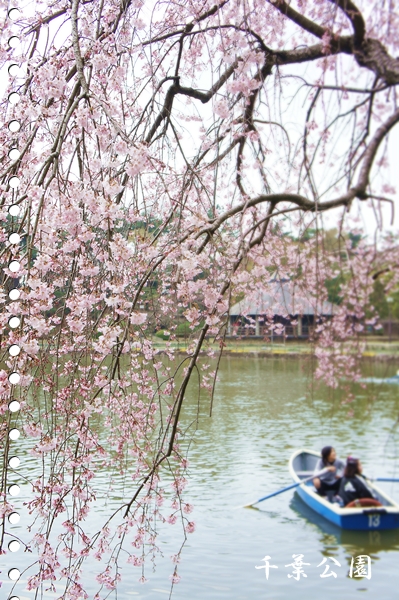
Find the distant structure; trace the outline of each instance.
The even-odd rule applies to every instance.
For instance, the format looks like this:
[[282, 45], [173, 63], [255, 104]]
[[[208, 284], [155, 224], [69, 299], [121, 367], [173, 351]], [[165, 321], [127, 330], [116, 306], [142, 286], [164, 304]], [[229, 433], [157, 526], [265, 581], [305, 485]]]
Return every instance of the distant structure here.
[[[253, 297], [249, 300], [244, 299], [233, 306], [230, 311], [227, 333], [227, 337], [263, 338], [306, 339], [312, 337], [317, 318], [321, 316], [329, 318], [333, 315], [333, 305], [328, 302], [321, 302], [312, 297], [306, 298], [301, 293], [296, 294], [291, 281], [270, 281], [271, 293], [259, 292], [258, 297]], [[272, 322], [277, 326], [275, 331], [271, 331], [269, 326]]]
[[382, 327], [383, 335], [391, 341], [393, 339], [397, 340], [399, 337], [399, 322], [395, 319], [389, 318], [391, 319], [384, 319], [380, 321]]

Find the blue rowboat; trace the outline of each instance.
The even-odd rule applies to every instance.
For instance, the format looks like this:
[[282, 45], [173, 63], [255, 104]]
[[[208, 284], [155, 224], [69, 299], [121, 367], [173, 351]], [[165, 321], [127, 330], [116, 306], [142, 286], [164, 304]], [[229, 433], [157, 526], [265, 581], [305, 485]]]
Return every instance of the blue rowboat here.
[[[343, 529], [354, 530], [383, 530], [399, 528], [399, 505], [389, 497], [373, 483], [369, 481], [368, 483], [373, 489], [376, 498], [384, 506], [378, 507], [343, 508], [336, 502], [331, 501], [325, 496], [321, 496], [317, 493], [311, 480], [300, 485], [296, 488], [299, 495], [306, 504], [321, 516]], [[311, 476], [320, 457], [319, 453], [309, 450], [302, 449], [295, 452], [289, 460], [289, 469], [292, 477], [296, 483]]]

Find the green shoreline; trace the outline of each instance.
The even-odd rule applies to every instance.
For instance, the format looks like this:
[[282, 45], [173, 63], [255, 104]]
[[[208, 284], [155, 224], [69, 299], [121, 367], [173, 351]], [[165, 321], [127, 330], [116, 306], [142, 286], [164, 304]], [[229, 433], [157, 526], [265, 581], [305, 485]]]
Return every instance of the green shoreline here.
[[[310, 358], [314, 356], [314, 346], [306, 341], [303, 342], [291, 341], [285, 343], [266, 343], [262, 340], [234, 340], [228, 339], [223, 350], [223, 355], [236, 355], [245, 356], [295, 358], [308, 357]], [[390, 341], [383, 339], [364, 340], [365, 347], [361, 358], [382, 361], [399, 361], [399, 340]], [[187, 345], [184, 339], [171, 343], [171, 346], [180, 353], [187, 354]], [[161, 351], [166, 349], [167, 343], [160, 340], [153, 340], [155, 348]], [[217, 351], [220, 349], [218, 344], [207, 344], [207, 349], [211, 348]], [[348, 353], [351, 353], [350, 343], [348, 345]], [[207, 354], [205, 349], [201, 354]]]

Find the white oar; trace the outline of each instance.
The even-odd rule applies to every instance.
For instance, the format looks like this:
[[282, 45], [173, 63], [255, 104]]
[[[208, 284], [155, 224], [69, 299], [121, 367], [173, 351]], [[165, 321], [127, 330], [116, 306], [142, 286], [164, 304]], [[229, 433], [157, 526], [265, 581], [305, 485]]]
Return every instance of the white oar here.
[[243, 506], [242, 508], [251, 507], [265, 500], [275, 496], [279, 494], [294, 488], [315, 478], [318, 477], [328, 471], [328, 467], [326, 467], [318, 473], [315, 473], [308, 477], [298, 482], [279, 490], [259, 499], [252, 503]]

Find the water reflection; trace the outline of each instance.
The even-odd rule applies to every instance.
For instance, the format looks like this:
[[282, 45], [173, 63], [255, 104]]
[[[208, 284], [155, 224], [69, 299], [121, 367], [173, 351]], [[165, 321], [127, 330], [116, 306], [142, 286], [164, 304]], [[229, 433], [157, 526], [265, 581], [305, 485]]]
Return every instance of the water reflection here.
[[[292, 490], [266, 501], [258, 506], [258, 510], [232, 509], [289, 485], [288, 460], [292, 452], [300, 448], [320, 449], [323, 445], [333, 444], [342, 458], [350, 453], [362, 456], [366, 475], [373, 477], [394, 475], [397, 468], [397, 434], [394, 427], [399, 411], [398, 388], [391, 385], [349, 386], [334, 391], [313, 384], [311, 360], [227, 357], [222, 360], [212, 417], [209, 419], [209, 398], [201, 397], [198, 428], [189, 452], [191, 478], [185, 496], [195, 507], [193, 518], [197, 526], [196, 532], [188, 539], [179, 570], [182, 580], [175, 588], [172, 600], [233, 600], [270, 597], [274, 600], [288, 600], [294, 596], [301, 600], [317, 594], [328, 600], [364, 593], [365, 588], [373, 595], [392, 597], [392, 585], [395, 581], [399, 547], [399, 531], [353, 532], [340, 530], [306, 506]], [[157, 572], [147, 571], [149, 583], [143, 586], [138, 583], [140, 569], [123, 564], [123, 577], [118, 593], [109, 592], [109, 600], [133, 596], [139, 600], [155, 600], [168, 595], [172, 565], [170, 559], [181, 543], [181, 531], [168, 525], [162, 533], [161, 548], [165, 559], [157, 558]], [[131, 495], [131, 482], [104, 468], [97, 471], [96, 479], [104, 491], [88, 518], [90, 527], [96, 529], [110, 510]], [[358, 554], [367, 554], [372, 557], [374, 572], [371, 580], [350, 581], [347, 574], [351, 557]], [[311, 563], [307, 579], [297, 583], [288, 579], [285, 565], [292, 562], [292, 553], [304, 553], [306, 562]], [[182, 411], [183, 429], [196, 421], [198, 406], [198, 385], [192, 384]], [[31, 480], [35, 479], [38, 467], [36, 459], [28, 454], [28, 442], [21, 438], [17, 451], [23, 462], [19, 471]], [[334, 556], [344, 567], [336, 580], [332, 578], [321, 579], [317, 566], [323, 558]], [[364, 377], [385, 377], [393, 374], [395, 367], [368, 362], [364, 368]], [[97, 587], [94, 578], [100, 566], [94, 561], [85, 566], [85, 579], [90, 598]], [[279, 568], [274, 570], [270, 582], [256, 567], [268, 553]], [[23, 534], [32, 518], [25, 509], [20, 525], [14, 527], [17, 533]], [[12, 563], [23, 570], [30, 557], [23, 553], [16, 553]], [[382, 488], [394, 499], [399, 499], [399, 484], [383, 484]], [[4, 580], [10, 555], [0, 556], [0, 569]], [[29, 500], [30, 489], [23, 485], [19, 503]], [[25, 590], [21, 589], [21, 598], [33, 599], [33, 595]], [[350, 392], [355, 396], [350, 404], [345, 403]]]

